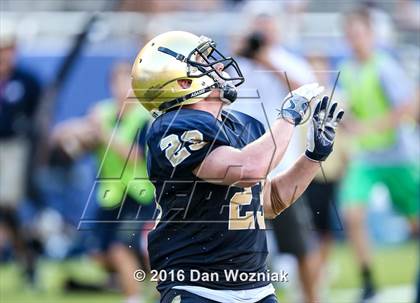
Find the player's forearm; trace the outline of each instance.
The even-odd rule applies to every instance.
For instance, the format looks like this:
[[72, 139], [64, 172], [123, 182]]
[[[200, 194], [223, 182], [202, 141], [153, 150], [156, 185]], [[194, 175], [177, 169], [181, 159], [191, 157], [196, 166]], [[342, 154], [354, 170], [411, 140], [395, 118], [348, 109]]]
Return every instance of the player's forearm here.
[[199, 166], [194, 169], [193, 173], [198, 177], [209, 182], [226, 185], [233, 185], [243, 187], [247, 187], [252, 186], [261, 181], [266, 179], [267, 174], [278, 164], [285, 152], [293, 132], [294, 126], [287, 122], [279, 119], [273, 125], [273, 127], [257, 140], [247, 145], [241, 150], [227, 146], [223, 146], [216, 149], [211, 153], [205, 159]]
[[269, 195], [265, 195], [264, 206], [265, 216], [268, 218], [272, 218], [276, 216], [296, 201], [304, 192], [318, 172], [320, 167], [320, 163], [309, 159], [303, 154], [294, 164], [294, 165], [283, 173], [276, 176], [271, 180], [270, 191]]
[[277, 166], [285, 153], [293, 133], [295, 126], [283, 119], [277, 119], [262, 137], [244, 147], [241, 151], [241, 161], [242, 165], [245, 169], [244, 175], [256, 179], [265, 179], [269, 172]]

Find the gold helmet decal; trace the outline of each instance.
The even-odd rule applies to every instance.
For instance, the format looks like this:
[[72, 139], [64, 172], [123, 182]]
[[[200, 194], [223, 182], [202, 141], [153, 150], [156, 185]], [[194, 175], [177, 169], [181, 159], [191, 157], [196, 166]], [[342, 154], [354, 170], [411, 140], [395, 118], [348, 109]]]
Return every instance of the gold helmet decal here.
[[[195, 103], [207, 97], [213, 88], [222, 88], [224, 84], [229, 82], [229, 87], [240, 85], [244, 80], [238, 65], [234, 59], [222, 55], [216, 48], [215, 42], [204, 36], [199, 37], [191, 33], [180, 31], [171, 31], [160, 35], [149, 41], [139, 53], [134, 63], [132, 71], [132, 86], [135, 95], [142, 105], [155, 116], [175, 106]], [[188, 80], [189, 85], [185, 87], [179, 85], [178, 80]], [[222, 72], [216, 70], [215, 66], [221, 62], [224, 67]], [[229, 76], [230, 72], [237, 75], [233, 77]]]

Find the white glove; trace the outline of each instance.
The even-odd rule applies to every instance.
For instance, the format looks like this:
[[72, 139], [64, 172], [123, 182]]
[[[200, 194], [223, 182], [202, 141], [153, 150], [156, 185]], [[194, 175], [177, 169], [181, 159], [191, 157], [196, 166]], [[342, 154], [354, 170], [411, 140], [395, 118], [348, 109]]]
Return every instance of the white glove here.
[[305, 153], [307, 157], [315, 161], [324, 161], [332, 151], [335, 137], [335, 131], [345, 112], [341, 108], [336, 115], [335, 113], [338, 103], [333, 103], [327, 111], [329, 97], [325, 96], [317, 105], [314, 111], [311, 124], [308, 129], [307, 140], [307, 149]]
[[300, 124], [309, 106], [309, 104], [312, 100], [320, 95], [324, 91], [324, 87], [319, 85], [318, 83], [314, 83], [310, 84], [307, 84], [300, 87], [288, 94], [284, 100], [278, 116], [296, 125]]

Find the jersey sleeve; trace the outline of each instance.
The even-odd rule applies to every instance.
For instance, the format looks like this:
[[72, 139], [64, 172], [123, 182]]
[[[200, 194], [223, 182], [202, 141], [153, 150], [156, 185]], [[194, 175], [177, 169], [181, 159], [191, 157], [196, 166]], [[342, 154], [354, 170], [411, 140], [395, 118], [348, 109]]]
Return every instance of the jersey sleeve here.
[[240, 120], [242, 125], [244, 125], [246, 129], [250, 129], [252, 134], [250, 136], [254, 139], [252, 141], [257, 139], [263, 135], [264, 135], [266, 131], [265, 128], [264, 124], [259, 120], [252, 116], [242, 112], [241, 111], [231, 110], [231, 113], [234, 114], [236, 118]]
[[215, 118], [209, 115], [197, 115], [191, 116], [181, 115], [168, 123], [163, 122], [154, 124], [150, 133], [148, 143], [149, 150], [162, 170], [169, 172], [174, 172], [178, 175], [187, 175], [193, 171], [205, 158], [209, 154], [216, 148], [223, 145], [230, 145], [221, 127]]

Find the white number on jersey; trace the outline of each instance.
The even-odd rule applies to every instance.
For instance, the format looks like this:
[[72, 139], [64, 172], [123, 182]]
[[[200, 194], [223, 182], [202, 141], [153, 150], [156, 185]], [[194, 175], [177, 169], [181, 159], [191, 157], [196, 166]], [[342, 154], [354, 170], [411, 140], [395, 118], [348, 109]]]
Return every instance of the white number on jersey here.
[[191, 151], [195, 151], [201, 149], [208, 143], [203, 141], [203, 137], [202, 133], [197, 130], [190, 130], [183, 133], [179, 139], [179, 135], [172, 134], [167, 136], [160, 141], [160, 147], [162, 151], [165, 150], [165, 155], [174, 168], [176, 166], [186, 159], [191, 154], [187, 149], [185, 145], [189, 143], [188, 147]]

